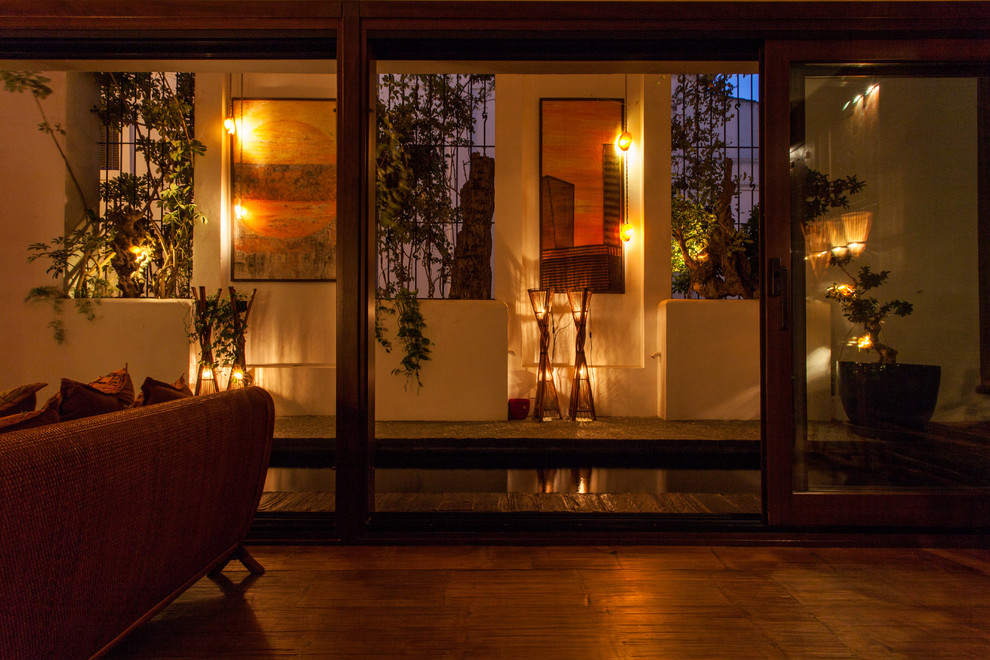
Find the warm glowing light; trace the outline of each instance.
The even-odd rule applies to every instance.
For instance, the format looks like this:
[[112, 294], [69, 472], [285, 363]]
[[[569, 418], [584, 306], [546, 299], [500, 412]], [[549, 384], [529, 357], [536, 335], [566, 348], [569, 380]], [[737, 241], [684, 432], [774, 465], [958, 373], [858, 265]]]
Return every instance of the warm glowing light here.
[[226, 129], [227, 133], [231, 135], [235, 134], [237, 130], [235, 121], [233, 117], [227, 117], [224, 122], [224, 128]]
[[553, 380], [553, 376], [552, 371], [548, 370], [544, 371], [544, 376], [543, 380], [546, 381], [551, 381]]
[[634, 233], [634, 229], [632, 223], [625, 223], [621, 225], [619, 232], [620, 237], [623, 242], [628, 242], [632, 240]]
[[861, 350], [867, 350], [873, 347], [872, 340], [869, 335], [864, 335], [857, 340], [857, 347]]
[[579, 369], [578, 376], [581, 379], [586, 379], [587, 377], [587, 369], [586, 365], [582, 365]]
[[237, 381], [243, 381], [244, 377], [244, 374], [242, 370], [238, 369], [236, 370], [235, 370], [233, 374], [233, 378]]
[[861, 255], [865, 249], [865, 245], [869, 236], [872, 220], [872, 213], [869, 211], [856, 211], [852, 212], [843, 213], [841, 217], [845, 238], [849, 249], [852, 254], [857, 257]]
[[632, 135], [628, 131], [624, 131], [616, 138], [615, 143], [616, 148], [622, 151], [626, 151], [630, 148], [632, 141]]
[[529, 289], [529, 295], [534, 313], [538, 321], [543, 321], [550, 312], [552, 305], [552, 291], [541, 289]]
[[822, 221], [816, 221], [802, 224], [802, 231], [804, 235], [807, 255], [806, 260], [811, 261], [813, 267], [818, 267], [820, 260], [828, 255], [829, 241], [829, 230], [826, 222]]
[[234, 209], [235, 217], [239, 220], [244, 219], [247, 215], [247, 211], [240, 203], [236, 203]]
[[203, 380], [214, 380], [214, 374], [212, 368], [208, 367], [205, 367], [202, 373]]
[[845, 297], [851, 296], [855, 293], [855, 289], [852, 286], [845, 284], [834, 286], [835, 291], [836, 291], [841, 295]]
[[833, 256], [840, 259], [845, 257], [848, 253], [848, 247], [845, 245], [839, 245], [831, 248], [831, 252]]
[[134, 245], [127, 250], [136, 257], [138, 264], [143, 268], [151, 258], [151, 251], [148, 247], [138, 246]]

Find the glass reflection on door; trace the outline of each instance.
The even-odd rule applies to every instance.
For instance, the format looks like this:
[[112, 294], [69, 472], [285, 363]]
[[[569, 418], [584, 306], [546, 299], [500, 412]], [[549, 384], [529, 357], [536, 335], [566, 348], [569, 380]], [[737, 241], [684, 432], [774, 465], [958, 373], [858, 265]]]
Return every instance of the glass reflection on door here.
[[917, 76], [806, 66], [795, 75], [792, 91], [794, 130], [791, 151], [792, 212], [796, 318], [803, 316], [805, 331], [795, 338], [795, 364], [804, 366], [804, 378], [797, 378], [795, 407], [797, 422], [794, 481], [795, 491], [923, 490], [984, 488], [990, 483], [990, 398], [980, 392], [980, 285], [979, 236], [978, 79], [973, 77]]

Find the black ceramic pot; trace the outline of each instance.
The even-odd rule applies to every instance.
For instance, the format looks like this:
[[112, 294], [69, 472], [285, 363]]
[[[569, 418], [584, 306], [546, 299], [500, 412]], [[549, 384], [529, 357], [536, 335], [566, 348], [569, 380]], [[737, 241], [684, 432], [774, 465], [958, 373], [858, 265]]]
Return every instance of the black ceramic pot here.
[[839, 393], [843, 407], [852, 424], [873, 428], [894, 427], [923, 428], [931, 418], [937, 402], [940, 383], [940, 365], [901, 364], [885, 365], [875, 363], [839, 362]]

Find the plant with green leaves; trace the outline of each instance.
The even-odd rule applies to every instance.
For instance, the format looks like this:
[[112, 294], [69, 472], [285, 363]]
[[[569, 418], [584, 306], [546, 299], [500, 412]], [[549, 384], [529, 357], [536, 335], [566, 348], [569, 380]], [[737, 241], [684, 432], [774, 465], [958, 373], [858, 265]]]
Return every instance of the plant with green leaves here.
[[104, 126], [113, 133], [129, 128], [135, 131], [135, 155], [143, 161], [142, 173], [122, 173], [100, 185], [101, 198], [105, 206], [103, 221], [112, 237], [114, 256], [111, 262], [117, 277], [117, 286], [123, 297], [150, 296], [160, 298], [187, 296], [192, 267], [192, 240], [195, 221], [206, 221], [193, 201], [193, 178], [195, 157], [205, 155], [205, 145], [194, 137], [195, 77], [190, 73], [154, 73], [97, 73], [96, 77], [100, 87], [100, 103], [96, 111]]
[[229, 367], [242, 361], [244, 356], [240, 354], [240, 349], [243, 345], [247, 329], [246, 325], [234, 321], [241, 308], [248, 304], [248, 296], [240, 292], [235, 293], [236, 302], [219, 292], [205, 297], [205, 304], [202, 310], [195, 314], [192, 322], [187, 327], [187, 335], [190, 341], [198, 341], [202, 347], [204, 338], [209, 337], [209, 343], [212, 350], [213, 363], [204, 365], [214, 370]]
[[[863, 333], [852, 341], [861, 350], [876, 352], [879, 364], [895, 364], [898, 351], [880, 339], [884, 324], [890, 316], [906, 317], [913, 313], [913, 304], [903, 299], [894, 299], [882, 302], [871, 293], [885, 284], [890, 274], [889, 270], [873, 271], [869, 265], [863, 265], [853, 274], [848, 268], [855, 256], [852, 250], [845, 248], [828, 252], [828, 264], [842, 272], [847, 280], [842, 283], [834, 282], [826, 289], [825, 298], [838, 302], [843, 315], [851, 323], [862, 328]], [[792, 164], [791, 178], [796, 200], [801, 204], [799, 211], [806, 231], [809, 224], [824, 221], [818, 220], [834, 209], [847, 209], [850, 205], [850, 196], [861, 192], [867, 184], [855, 175], [833, 178], [817, 170], [807, 167], [802, 160]]]
[[806, 166], [802, 159], [791, 165], [791, 185], [797, 199], [802, 200], [800, 209], [802, 221], [806, 223], [814, 221], [827, 214], [830, 210], [849, 207], [849, 196], [861, 192], [866, 184], [855, 175], [840, 177], [834, 179], [819, 171]]
[[[52, 330], [55, 341], [60, 344], [64, 343], [66, 335], [64, 320], [62, 318], [63, 304], [67, 299], [57, 287], [51, 286], [42, 286], [32, 288], [24, 299], [24, 303], [47, 302], [52, 306], [52, 319], [47, 325]], [[95, 306], [101, 300], [90, 298], [73, 298], [77, 312], [82, 315], [91, 322], [96, 319]]]
[[194, 75], [186, 73], [94, 73], [100, 92], [98, 105], [94, 110], [106, 130], [113, 134], [127, 127], [135, 130], [135, 156], [142, 164], [142, 173], [122, 173], [100, 184], [102, 215], [87, 197], [58, 138], [66, 133], [61, 126], [49, 122], [42, 101], [52, 93], [48, 78], [32, 72], [0, 72], [8, 91], [32, 93], [43, 120], [38, 129], [52, 137], [85, 211], [70, 231], [47, 242], [31, 244], [29, 260], [48, 259], [48, 272], [61, 283], [59, 296], [78, 298], [111, 296], [114, 292], [123, 297], [187, 297], [192, 266], [192, 234], [195, 220], [206, 221], [193, 202], [193, 170], [195, 157], [205, 153], [205, 146], [193, 136]]
[[54, 92], [49, 85], [50, 79], [37, 72], [17, 71], [0, 71], [0, 76], [7, 91], [17, 93], [30, 93], [41, 118], [38, 130], [49, 136], [62, 161], [82, 208], [82, 215], [71, 223], [74, 229], [48, 242], [29, 245], [29, 263], [43, 257], [49, 260], [47, 271], [54, 278], [60, 280], [61, 287], [35, 287], [27, 298], [32, 301], [67, 297], [82, 298], [109, 295], [112, 287], [108, 278], [110, 261], [113, 255], [110, 240], [80, 182], [61, 142], [67, 133], [61, 124], [51, 122], [42, 102]]
[[[453, 203], [457, 192], [450, 172], [460, 164], [456, 162], [458, 149], [471, 144], [477, 114], [483, 111], [494, 86], [494, 76], [474, 75], [410, 74], [396, 75], [380, 75], [377, 112], [376, 191], [376, 212], [378, 231], [379, 282], [376, 309], [376, 338], [389, 352], [393, 345], [384, 332], [383, 315], [395, 315], [398, 326], [397, 337], [403, 348], [403, 358], [395, 373], [422, 385], [420, 374], [422, 363], [430, 359], [430, 340], [423, 334], [426, 326], [419, 308], [419, 293], [427, 298], [442, 297], [449, 288], [454, 251], [452, 231], [462, 220], [462, 209]], [[417, 275], [425, 280], [425, 291], [416, 287]]]
[[695, 294], [703, 298], [754, 297], [758, 294], [758, 212], [752, 215], [749, 222], [737, 227], [731, 213], [731, 204], [737, 189], [745, 177], [732, 174], [733, 162], [725, 156], [724, 128], [732, 119], [739, 103], [732, 95], [734, 89], [729, 75], [721, 74], [682, 75], [672, 92], [671, 138], [672, 142], [672, 290], [683, 295]]
[[887, 281], [890, 271], [886, 270], [875, 272], [864, 264], [854, 276], [846, 268], [851, 258], [848, 254], [841, 259], [833, 258], [831, 264], [839, 268], [849, 278], [847, 283], [834, 283], [826, 290], [826, 298], [837, 301], [840, 305], [843, 315], [852, 323], [862, 327], [864, 334], [855, 339], [855, 344], [861, 350], [874, 351], [877, 355], [879, 364], [896, 364], [897, 350], [881, 340], [881, 333], [886, 319], [891, 316], [905, 317], [913, 313], [913, 304], [900, 298], [881, 302], [869, 293], [880, 287]]

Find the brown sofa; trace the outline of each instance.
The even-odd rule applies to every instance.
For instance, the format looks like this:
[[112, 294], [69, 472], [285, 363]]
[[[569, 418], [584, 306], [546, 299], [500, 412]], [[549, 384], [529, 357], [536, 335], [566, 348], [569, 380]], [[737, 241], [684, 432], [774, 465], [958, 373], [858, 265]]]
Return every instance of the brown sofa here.
[[274, 409], [270, 394], [254, 387], [201, 397], [194, 397], [0, 435], [0, 658], [84, 658], [104, 653], [132, 629], [147, 620], [205, 574], [218, 571], [232, 559], [240, 559], [255, 572], [263, 571], [242, 546], [262, 493], [273, 435]]

